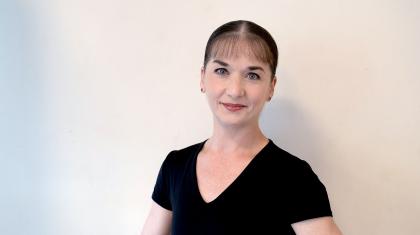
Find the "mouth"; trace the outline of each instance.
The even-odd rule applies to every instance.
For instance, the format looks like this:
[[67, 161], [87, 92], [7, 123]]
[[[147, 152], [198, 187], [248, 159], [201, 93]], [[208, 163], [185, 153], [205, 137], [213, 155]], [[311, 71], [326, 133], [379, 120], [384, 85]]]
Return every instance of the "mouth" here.
[[228, 110], [232, 112], [235, 112], [240, 110], [248, 106], [241, 104], [230, 103], [226, 103], [220, 102], [220, 104], [221, 104]]

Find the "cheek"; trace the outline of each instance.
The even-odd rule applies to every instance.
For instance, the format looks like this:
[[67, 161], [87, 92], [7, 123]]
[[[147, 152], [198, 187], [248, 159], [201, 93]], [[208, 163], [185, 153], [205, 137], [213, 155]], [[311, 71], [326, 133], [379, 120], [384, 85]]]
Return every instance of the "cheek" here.
[[252, 102], [257, 104], [262, 103], [268, 98], [269, 94], [270, 94], [268, 89], [255, 89], [253, 90], [249, 90], [248, 93], [249, 97], [251, 101]]
[[208, 81], [206, 85], [206, 88], [209, 94], [210, 95], [214, 97], [220, 95], [221, 91], [222, 93], [223, 88], [220, 83], [214, 82], [216, 81]]
[[206, 92], [207, 101], [209, 102], [209, 105], [214, 107], [216, 106], [219, 99], [219, 96], [217, 92], [213, 89], [207, 89]]

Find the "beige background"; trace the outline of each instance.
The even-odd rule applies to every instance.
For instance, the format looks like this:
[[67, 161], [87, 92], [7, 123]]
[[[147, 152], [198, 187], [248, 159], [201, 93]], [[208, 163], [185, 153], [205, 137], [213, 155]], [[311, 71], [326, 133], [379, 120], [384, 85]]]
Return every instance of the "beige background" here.
[[0, 53], [0, 184], [0, 230], [2, 234], [54, 234], [66, 235], [119, 234], [134, 235], [139, 233], [150, 205], [150, 196], [160, 164], [168, 152], [203, 140], [211, 134], [211, 115], [204, 97], [199, 91], [199, 73], [207, 38], [216, 27], [230, 20], [245, 19], [254, 21], [268, 29], [278, 43], [280, 55], [278, 73], [279, 81], [273, 101], [264, 109], [261, 124], [267, 135], [283, 148], [309, 162], [327, 188], [337, 223], [346, 235], [413, 235], [420, 231], [420, 78], [420, 10], [418, 1], [363, 0], [343, 1], [328, 0], [318, 1], [275, 0], [269, 1], [196, 1], [69, 0], [7, 1], [0, 3]]

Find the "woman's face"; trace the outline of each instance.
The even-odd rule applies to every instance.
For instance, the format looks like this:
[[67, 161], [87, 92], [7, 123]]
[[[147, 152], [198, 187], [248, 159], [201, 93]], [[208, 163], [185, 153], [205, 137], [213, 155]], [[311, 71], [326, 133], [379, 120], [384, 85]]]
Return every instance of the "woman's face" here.
[[271, 71], [269, 65], [246, 55], [239, 55], [234, 57], [212, 58], [201, 72], [201, 80], [200, 87], [204, 89], [208, 99], [209, 105], [217, 122], [223, 126], [239, 126], [254, 125], [258, 123], [259, 116], [265, 103], [273, 94], [277, 78], [271, 79]]

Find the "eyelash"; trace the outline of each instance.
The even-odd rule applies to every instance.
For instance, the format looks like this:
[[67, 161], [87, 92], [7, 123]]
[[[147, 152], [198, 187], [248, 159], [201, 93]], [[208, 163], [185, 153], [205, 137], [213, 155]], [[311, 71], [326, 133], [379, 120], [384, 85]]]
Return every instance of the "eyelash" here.
[[228, 71], [224, 68], [218, 68], [214, 70], [215, 73], [219, 75], [226, 75], [227, 72], [228, 74]]
[[[260, 76], [258, 74], [254, 73], [249, 73], [248, 72], [247, 77], [252, 80], [260, 80]], [[251, 75], [256, 77], [253, 79], [251, 79], [249, 76]]]
[[[223, 68], [218, 68], [214, 70], [215, 73], [221, 76], [227, 75], [228, 73], [227, 69]], [[258, 74], [254, 73], [253, 74], [252, 72], [247, 74], [247, 78], [249, 78], [251, 80], [260, 80], [260, 76]], [[255, 78], [250, 78], [250, 76], [252, 76]]]

